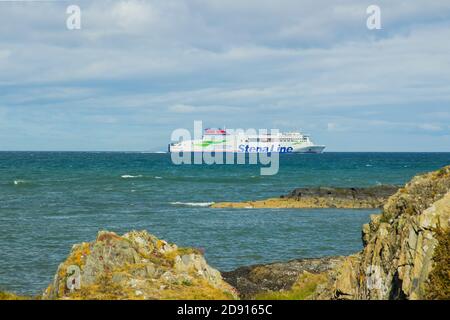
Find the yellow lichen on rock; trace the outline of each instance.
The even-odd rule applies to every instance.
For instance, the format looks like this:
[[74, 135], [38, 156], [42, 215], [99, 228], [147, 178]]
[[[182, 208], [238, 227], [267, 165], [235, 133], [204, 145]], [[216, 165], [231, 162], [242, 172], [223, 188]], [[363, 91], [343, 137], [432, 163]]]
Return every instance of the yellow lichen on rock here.
[[211, 205], [212, 208], [242, 208], [246, 209], [261, 208], [299, 208], [297, 209], [306, 208], [349, 208], [353, 209], [376, 208], [380, 207], [382, 204], [384, 199], [380, 199], [379, 201], [371, 200], [354, 200], [348, 199], [326, 198], [319, 198], [305, 198], [301, 199], [287, 198], [270, 198], [263, 200], [236, 202], [218, 202]]
[[18, 295], [8, 292], [0, 291], [0, 300], [35, 300], [31, 297], [23, 296]]
[[[207, 264], [203, 256], [196, 249], [180, 248], [163, 240], [158, 239], [145, 231], [133, 231], [120, 236], [111, 232], [101, 231], [94, 242], [75, 245], [65, 262], [60, 265], [52, 283], [44, 293], [43, 299], [228, 299], [237, 297], [235, 289], [223, 281], [219, 272]], [[67, 271], [70, 266], [79, 268], [79, 279], [80, 287], [68, 288], [67, 281], [77, 276]]]

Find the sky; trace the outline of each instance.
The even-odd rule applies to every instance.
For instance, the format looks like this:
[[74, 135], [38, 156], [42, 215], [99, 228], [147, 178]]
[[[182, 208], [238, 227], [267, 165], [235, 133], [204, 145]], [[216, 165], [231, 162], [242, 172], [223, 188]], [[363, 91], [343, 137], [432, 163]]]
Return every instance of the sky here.
[[[193, 120], [202, 120], [205, 127], [214, 127], [297, 130], [310, 134], [314, 143], [327, 145], [327, 151], [450, 151], [450, 1], [366, 0], [331, 1], [277, 0], [230, 0], [72, 1], [0, 1], [0, 150], [165, 151], [173, 129], [182, 128], [193, 130]], [[68, 30], [66, 8], [74, 3], [81, 8], [81, 30]], [[377, 4], [381, 10], [381, 29], [369, 30], [366, 25], [368, 5]]]

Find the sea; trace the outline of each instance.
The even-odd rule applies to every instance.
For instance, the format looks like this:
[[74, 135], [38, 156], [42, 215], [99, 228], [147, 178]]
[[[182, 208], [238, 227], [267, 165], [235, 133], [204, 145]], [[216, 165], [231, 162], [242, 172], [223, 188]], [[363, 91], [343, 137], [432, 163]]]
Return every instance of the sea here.
[[254, 200], [286, 194], [296, 187], [325, 186], [361, 187], [385, 184], [403, 185], [416, 174], [435, 170], [450, 163], [450, 153], [357, 153], [281, 154], [279, 174], [261, 177], [259, 165], [174, 165], [169, 154], [164, 153], [120, 152], [0, 152], [0, 290], [29, 295], [39, 295], [50, 283], [58, 266], [67, 256], [73, 244], [95, 240], [98, 230], [110, 230], [120, 234], [132, 230], [144, 230], [179, 246], [188, 246], [202, 249], [209, 264], [224, 272], [241, 266], [304, 258], [352, 254], [362, 248], [361, 228], [377, 210], [323, 209], [217, 209], [208, 207], [212, 202]]

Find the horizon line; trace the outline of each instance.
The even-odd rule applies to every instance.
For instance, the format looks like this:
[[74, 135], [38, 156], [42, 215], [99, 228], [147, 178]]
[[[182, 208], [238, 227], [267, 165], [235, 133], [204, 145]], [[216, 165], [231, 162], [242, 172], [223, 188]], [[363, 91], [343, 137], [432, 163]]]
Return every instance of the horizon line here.
[[[150, 153], [165, 154], [170, 152], [161, 150], [157, 151], [147, 150], [0, 150], [0, 152], [49, 152], [47, 153], [54, 152], [67, 152], [74, 153], [78, 152], [89, 153], [89, 152], [94, 153]], [[325, 151], [321, 153], [450, 153], [450, 149], [449, 151], [355, 151], [357, 150], [350, 151], [336, 151], [333, 150], [329, 151]], [[303, 154], [303, 153], [297, 153], [299, 154]], [[298, 154], [296, 153], [292, 153], [293, 154]]]

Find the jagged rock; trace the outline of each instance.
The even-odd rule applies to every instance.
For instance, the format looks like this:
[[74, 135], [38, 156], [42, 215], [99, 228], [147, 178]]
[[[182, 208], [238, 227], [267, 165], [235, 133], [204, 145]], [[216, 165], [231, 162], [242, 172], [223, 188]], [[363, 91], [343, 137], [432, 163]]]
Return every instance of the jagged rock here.
[[[201, 254], [194, 249], [186, 248], [179, 248], [175, 245], [158, 239], [145, 231], [133, 231], [120, 236], [112, 232], [101, 231], [94, 242], [74, 245], [67, 259], [59, 266], [53, 282], [45, 291], [43, 295], [43, 299], [223, 299], [236, 298], [235, 289], [223, 281], [219, 271], [209, 266]], [[76, 287], [78, 278], [80, 282], [80, 288]], [[73, 284], [73, 288], [69, 289], [68, 280], [69, 285]], [[76, 277], [79, 269], [79, 278]]]
[[[318, 298], [359, 299], [423, 299], [426, 295], [430, 272], [435, 267], [434, 258], [434, 251], [439, 242], [435, 234], [440, 230], [444, 230], [448, 235], [450, 215], [450, 165], [437, 171], [415, 177], [407, 185], [389, 198], [383, 209], [382, 215], [372, 215], [371, 222], [363, 227], [363, 237], [364, 249], [359, 253], [349, 257], [337, 268], [331, 272], [329, 284], [318, 292]], [[441, 262], [448, 265], [449, 261]]]

